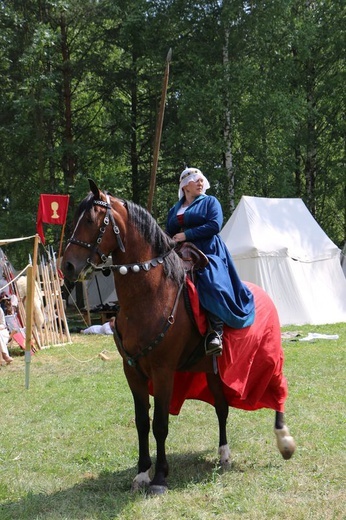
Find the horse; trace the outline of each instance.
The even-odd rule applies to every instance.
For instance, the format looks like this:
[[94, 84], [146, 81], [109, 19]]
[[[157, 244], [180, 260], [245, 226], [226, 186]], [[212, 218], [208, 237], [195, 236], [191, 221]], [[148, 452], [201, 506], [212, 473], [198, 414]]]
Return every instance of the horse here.
[[[198, 306], [198, 295], [186, 272], [186, 263], [177, 252], [175, 242], [165, 233], [147, 210], [133, 202], [116, 197], [106, 191], [100, 190], [94, 181], [89, 179], [90, 192], [80, 203], [76, 213], [73, 232], [64, 250], [61, 267], [66, 278], [74, 282], [94, 268], [113, 272], [119, 307], [114, 326], [114, 341], [123, 360], [123, 369], [133, 398], [138, 439], [138, 469], [132, 483], [132, 490], [146, 489], [153, 494], [164, 494], [168, 488], [167, 479], [169, 468], [166, 456], [166, 443], [169, 427], [169, 413], [178, 414], [185, 399], [196, 398], [210, 403], [215, 408], [219, 429], [219, 454], [221, 466], [226, 467], [231, 463], [226, 428], [230, 405], [250, 411], [265, 407], [275, 410], [274, 430], [278, 448], [284, 459], [289, 459], [295, 451], [295, 442], [285, 422], [284, 405], [287, 395], [286, 379], [283, 373], [283, 357], [280, 328], [276, 309], [268, 295], [257, 286], [249, 285], [255, 294], [256, 316], [254, 324], [242, 330], [231, 329], [224, 333], [224, 350], [221, 357], [206, 356], [204, 350], [203, 312], [192, 314], [192, 302]], [[151, 394], [154, 402], [152, 426], [157, 451], [155, 468], [151, 479], [151, 460], [149, 442], [150, 423], [149, 412]], [[105, 266], [105, 262], [111, 254], [113, 264]], [[231, 348], [225, 348], [227, 340]]]

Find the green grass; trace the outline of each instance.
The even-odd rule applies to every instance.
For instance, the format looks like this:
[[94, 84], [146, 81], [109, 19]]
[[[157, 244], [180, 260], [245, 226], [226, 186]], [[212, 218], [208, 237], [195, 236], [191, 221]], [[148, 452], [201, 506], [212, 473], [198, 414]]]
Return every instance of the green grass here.
[[[309, 332], [339, 334], [339, 340], [317, 340], [313, 342], [284, 341], [285, 371], [289, 384], [289, 396], [286, 408], [287, 423], [297, 442], [297, 452], [290, 461], [284, 461], [276, 449], [273, 431], [274, 412], [267, 410], [252, 412], [230, 409], [228, 432], [234, 463], [229, 471], [223, 473], [218, 466], [217, 450], [218, 432], [214, 410], [210, 405], [193, 401], [186, 402], [179, 417], [171, 417], [167, 449], [170, 468], [169, 491], [165, 496], [148, 498], [145, 493], [131, 494], [131, 482], [136, 473], [137, 455], [137, 435], [135, 430], [133, 404], [122, 370], [122, 364], [111, 337], [73, 335], [73, 345], [42, 350], [33, 356], [30, 366], [30, 387], [25, 390], [25, 364], [23, 356], [16, 356], [12, 365], [0, 368], [1, 405], [0, 420], [0, 520], [88, 520], [133, 519], [244, 520], [339, 520], [346, 518], [345, 485], [345, 374], [346, 324], [298, 327], [303, 337]], [[107, 349], [109, 361], [102, 361], [97, 355]], [[151, 435], [152, 456], [155, 460], [155, 446]]]

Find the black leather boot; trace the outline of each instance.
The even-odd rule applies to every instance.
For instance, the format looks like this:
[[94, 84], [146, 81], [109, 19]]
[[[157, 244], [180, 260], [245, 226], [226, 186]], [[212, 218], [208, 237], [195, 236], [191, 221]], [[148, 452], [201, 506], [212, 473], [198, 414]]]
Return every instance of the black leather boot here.
[[211, 313], [208, 313], [208, 318], [210, 325], [210, 330], [206, 336], [205, 341], [205, 349], [206, 355], [213, 355], [220, 356], [222, 353], [222, 342], [223, 326], [223, 322], [216, 316]]

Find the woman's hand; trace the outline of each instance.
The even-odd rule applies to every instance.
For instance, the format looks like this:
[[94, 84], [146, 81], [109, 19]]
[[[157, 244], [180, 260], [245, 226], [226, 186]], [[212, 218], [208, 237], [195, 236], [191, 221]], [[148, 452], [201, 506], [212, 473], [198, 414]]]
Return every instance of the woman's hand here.
[[178, 233], [173, 236], [173, 240], [176, 242], [181, 242], [186, 241], [186, 236], [184, 232], [179, 232], [181, 233]]

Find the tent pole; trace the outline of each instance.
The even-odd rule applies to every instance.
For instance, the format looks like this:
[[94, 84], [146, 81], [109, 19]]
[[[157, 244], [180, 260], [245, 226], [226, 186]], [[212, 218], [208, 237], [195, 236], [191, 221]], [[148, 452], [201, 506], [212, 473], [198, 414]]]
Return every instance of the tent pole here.
[[86, 281], [84, 278], [82, 281], [83, 295], [83, 297], [85, 305], [86, 313], [86, 321], [88, 326], [91, 326], [91, 319], [89, 301], [87, 291]]
[[97, 288], [100, 301], [100, 304], [103, 305], [103, 303], [100, 289], [99, 284], [97, 277], [97, 275], [95, 275], [95, 280]]

